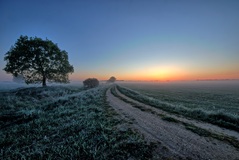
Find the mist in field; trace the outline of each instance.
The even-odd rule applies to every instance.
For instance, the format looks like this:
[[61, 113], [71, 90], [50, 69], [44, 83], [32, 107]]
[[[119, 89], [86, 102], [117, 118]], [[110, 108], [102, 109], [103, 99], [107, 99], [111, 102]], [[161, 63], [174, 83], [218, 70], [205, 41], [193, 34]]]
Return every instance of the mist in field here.
[[150, 88], [148, 89], [153, 90], [164, 91], [162, 90], [174, 91], [178, 90], [179, 91], [204, 91], [217, 92], [226, 93], [239, 94], [239, 80], [230, 80], [226, 81], [227, 80], [223, 81], [188, 81], [168, 82], [120, 82], [118, 83], [129, 87], [141, 89], [142, 88]]
[[[35, 87], [42, 87], [42, 85], [40, 83], [36, 84], [26, 84], [25, 82], [19, 83], [11, 81], [0, 81], [0, 92], [3, 91], [11, 90], [16, 89], [24, 88]], [[46, 85], [51, 86], [66, 86], [79, 87], [83, 86], [83, 82], [81, 81], [70, 81], [72, 82], [65, 84], [53, 83], [49, 83]]]
[[[148, 82], [128, 81], [117, 81], [117, 85], [118, 84], [128, 87], [140, 89], [144, 88], [148, 88], [151, 90], [155, 90], [161, 91], [165, 90], [172, 91], [205, 91], [226, 93], [237, 94], [239, 95], [239, 80], [230, 80], [226, 81], [185, 81], [165, 82]], [[0, 91], [5, 90], [20, 88], [29, 87], [41, 87], [41, 84], [27, 84], [23, 82], [22, 83], [18, 83], [11, 81], [0, 81]], [[52, 83], [48, 83], [49, 86], [57, 86], [61, 85], [65, 86], [69, 85], [78, 87], [83, 85], [83, 81], [71, 81], [70, 83], [66, 84]], [[100, 82], [103, 83], [105, 82]]]

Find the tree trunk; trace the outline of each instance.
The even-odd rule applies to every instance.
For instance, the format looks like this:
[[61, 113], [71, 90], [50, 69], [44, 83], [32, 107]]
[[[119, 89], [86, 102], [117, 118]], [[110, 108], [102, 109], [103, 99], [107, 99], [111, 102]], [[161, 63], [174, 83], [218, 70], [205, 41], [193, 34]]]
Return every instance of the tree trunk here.
[[46, 79], [45, 75], [43, 75], [43, 79], [42, 86], [45, 87], [46, 87]]

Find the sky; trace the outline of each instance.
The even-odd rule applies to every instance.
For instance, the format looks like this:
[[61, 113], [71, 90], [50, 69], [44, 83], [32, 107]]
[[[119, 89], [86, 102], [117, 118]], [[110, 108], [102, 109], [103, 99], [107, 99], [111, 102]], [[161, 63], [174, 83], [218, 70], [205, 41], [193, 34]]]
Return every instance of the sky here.
[[0, 0], [0, 81], [5, 81], [12, 80], [12, 76], [1, 69], [5, 67], [4, 55], [22, 34], [31, 37], [38, 37], [51, 40], [59, 46], [63, 50], [68, 51], [69, 61], [74, 67], [74, 73], [70, 75], [70, 80], [83, 80], [90, 77], [94, 77], [102, 80], [109, 79], [112, 75], [121, 80], [157, 80], [161, 81], [170, 80], [224, 79], [239, 79], [239, 0], [73, 0], [69, 1], [57, 0], [20, 0]]

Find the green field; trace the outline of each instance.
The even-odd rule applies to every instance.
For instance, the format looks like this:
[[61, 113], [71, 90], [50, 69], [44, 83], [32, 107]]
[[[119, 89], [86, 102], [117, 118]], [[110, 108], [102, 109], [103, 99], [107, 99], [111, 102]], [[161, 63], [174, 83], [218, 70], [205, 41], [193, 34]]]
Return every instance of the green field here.
[[153, 106], [164, 110], [171, 113], [183, 115], [192, 118], [208, 122], [227, 128], [239, 131], [239, 82], [237, 81], [201, 82], [194, 81], [196, 82], [180, 82], [158, 83], [122, 83], [117, 87], [122, 93], [134, 99]]
[[239, 115], [239, 82], [199, 82], [181, 82], [175, 83], [177, 82], [163, 83], [122, 83], [121, 85], [139, 92], [142, 94], [152, 97], [161, 101], [176, 105], [182, 106], [190, 108], [201, 108], [210, 111], [221, 111], [234, 114]]

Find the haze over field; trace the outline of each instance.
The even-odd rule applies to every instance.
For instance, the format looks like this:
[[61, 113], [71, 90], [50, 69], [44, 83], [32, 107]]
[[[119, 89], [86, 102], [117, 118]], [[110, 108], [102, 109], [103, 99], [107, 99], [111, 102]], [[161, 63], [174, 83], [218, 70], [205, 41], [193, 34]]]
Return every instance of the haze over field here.
[[74, 66], [75, 72], [70, 76], [70, 80], [83, 80], [89, 77], [95, 77], [102, 81], [113, 75], [118, 79], [131, 80], [185, 80], [208, 79], [239, 79], [239, 9], [239, 1], [235, 0], [227, 0], [196, 1], [184, 0], [180, 1], [172, 0], [168, 1], [160, 0], [153, 0], [149, 1], [143, 0], [117, 1], [119, 0], [83, 1], [33, 1], [27, 0], [17, 1], [9, 0], [0, 2], [0, 81], [12, 80], [12, 76], [1, 69], [5, 68], [4, 55], [21, 35], [34, 36], [50, 39], [62, 49], [67, 51], [69, 56], [69, 62]]

